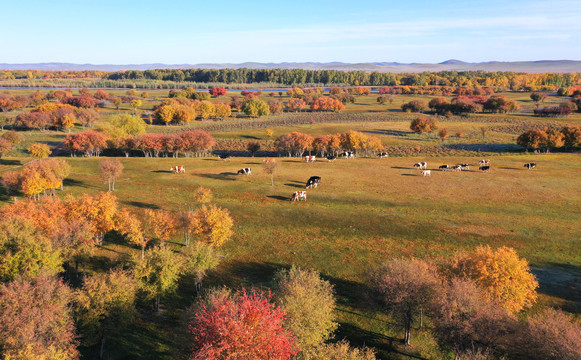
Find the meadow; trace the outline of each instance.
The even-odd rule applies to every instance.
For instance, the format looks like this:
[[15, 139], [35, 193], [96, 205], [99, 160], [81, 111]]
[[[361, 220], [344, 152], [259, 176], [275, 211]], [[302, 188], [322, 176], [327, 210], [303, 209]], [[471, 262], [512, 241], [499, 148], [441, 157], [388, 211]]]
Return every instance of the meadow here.
[[[276, 157], [281, 165], [274, 175], [274, 187], [270, 183], [270, 177], [261, 170], [263, 156], [242, 156], [223, 161], [215, 155], [199, 158], [119, 158], [125, 167], [114, 192], [122, 206], [135, 209], [161, 208], [177, 212], [191, 207], [195, 190], [201, 185], [212, 190], [215, 203], [231, 212], [235, 222], [234, 237], [220, 249], [223, 258], [218, 270], [211, 273], [205, 284], [267, 288], [276, 269], [293, 265], [317, 270], [334, 285], [338, 296], [337, 316], [340, 326], [336, 338], [346, 338], [355, 345], [374, 346], [382, 359], [406, 359], [408, 354], [431, 359], [444, 357], [425, 333], [415, 329], [416, 340], [406, 349], [392, 340], [401, 337], [401, 329], [388, 317], [365, 307], [366, 274], [371, 267], [391, 258], [413, 256], [441, 263], [457, 251], [474, 249], [477, 245], [510, 246], [529, 261], [540, 283], [540, 301], [529, 312], [551, 304], [578, 315], [581, 310], [581, 226], [581, 159], [578, 153], [555, 152], [547, 154], [526, 153], [514, 143], [521, 130], [537, 126], [580, 125], [580, 113], [561, 119], [532, 118], [533, 105], [527, 93], [505, 93], [521, 104], [521, 111], [512, 115], [475, 115], [440, 119], [440, 127], [449, 129], [451, 136], [443, 142], [434, 134], [417, 135], [408, 130], [411, 115], [400, 112], [401, 103], [420, 98], [429, 101], [433, 96], [396, 95], [392, 104], [378, 105], [375, 94], [360, 97], [341, 114], [313, 113], [285, 114], [256, 119], [237, 117], [222, 121], [203, 121], [181, 126], [150, 125], [147, 132], [176, 132], [180, 129], [208, 129], [216, 140], [258, 141], [265, 144], [286, 133], [298, 131], [317, 136], [352, 130], [379, 136], [384, 145], [444, 149], [440, 152], [419, 152], [411, 156], [391, 156], [386, 159], [371, 158], [339, 159], [333, 163], [322, 159], [310, 164], [296, 158]], [[185, 279], [176, 294], [164, 301], [160, 314], [143, 316], [135, 326], [111, 345], [119, 358], [172, 359], [182, 358], [187, 346], [176, 335], [184, 331], [183, 316], [195, 297], [191, 282]], [[99, 158], [67, 158], [72, 167], [71, 175], [65, 180], [63, 194], [96, 193], [107, 189], [98, 172]], [[26, 141], [0, 161], [0, 172], [16, 168], [31, 160], [25, 149], [33, 142], [47, 143], [56, 150], [67, 133], [54, 131], [22, 132]], [[88, 270], [95, 273], [140, 251], [114, 237], [109, 237], [91, 262]], [[289, 202], [291, 193], [304, 189], [306, 180], [315, 174], [322, 177], [322, 185], [309, 191], [307, 202]], [[149, 91], [141, 110], [149, 112], [168, 91]], [[470, 171], [454, 172], [437, 171], [440, 164], [470, 163]], [[419, 161], [428, 161], [431, 177], [422, 177], [412, 164]], [[492, 170], [486, 174], [478, 171], [477, 162], [484, 157], [491, 159]], [[125, 103], [119, 111], [112, 108], [101, 109], [102, 122], [115, 113], [131, 111]], [[174, 165], [184, 165], [187, 173], [176, 175], [168, 170]], [[236, 175], [237, 169], [251, 166], [253, 176]], [[536, 161], [537, 169], [528, 171], [522, 164]], [[560, 103], [561, 98], [549, 97], [544, 105]], [[183, 239], [177, 237], [170, 244], [177, 248], [183, 245]], [[0, 201], [7, 204], [15, 200], [3, 194]], [[266, 127], [274, 131], [270, 137], [265, 133]], [[12, 90], [26, 95], [31, 90]]]

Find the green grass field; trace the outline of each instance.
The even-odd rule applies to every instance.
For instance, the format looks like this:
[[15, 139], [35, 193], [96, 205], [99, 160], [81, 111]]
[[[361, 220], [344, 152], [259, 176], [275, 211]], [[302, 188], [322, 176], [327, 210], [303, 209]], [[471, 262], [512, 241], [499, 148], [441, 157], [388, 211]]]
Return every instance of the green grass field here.
[[[345, 113], [354, 118], [335, 122], [333, 115], [323, 115], [326, 121], [313, 124], [285, 124], [273, 126], [274, 138], [292, 131], [304, 132], [315, 136], [354, 130], [379, 136], [385, 145], [444, 146], [452, 144], [493, 145], [480, 156], [443, 156], [340, 159], [332, 163], [321, 160], [308, 164], [299, 159], [280, 157], [281, 166], [274, 175], [275, 185], [270, 186], [270, 177], [261, 170], [262, 157], [235, 157], [225, 162], [216, 158], [120, 158], [126, 168], [115, 191], [121, 206], [137, 209], [162, 208], [177, 212], [194, 204], [193, 193], [199, 185], [210, 188], [218, 205], [229, 209], [235, 221], [235, 235], [221, 250], [224, 258], [218, 270], [211, 274], [205, 285], [252, 286], [267, 287], [275, 270], [293, 264], [318, 270], [335, 285], [338, 296], [337, 318], [340, 323], [337, 339], [346, 338], [356, 345], [375, 346], [381, 359], [405, 359], [397, 350], [433, 359], [444, 358], [426, 333], [415, 331], [413, 345], [407, 349], [391, 343], [390, 338], [401, 336], [401, 329], [383, 315], [369, 310], [364, 306], [365, 276], [370, 267], [390, 258], [411, 256], [442, 261], [457, 251], [473, 249], [476, 245], [511, 246], [529, 261], [540, 282], [540, 302], [531, 311], [546, 305], [554, 305], [576, 314], [581, 313], [581, 191], [581, 158], [578, 153], [527, 154], [513, 146], [519, 129], [534, 125], [581, 125], [581, 114], [577, 113], [566, 119], [535, 119], [527, 112], [534, 107], [526, 93], [509, 93], [522, 104], [523, 111], [514, 115], [478, 115], [441, 120], [440, 127], [450, 130], [451, 137], [443, 143], [434, 134], [420, 135], [410, 133], [408, 115], [399, 112], [400, 104], [415, 98], [431, 97], [394, 96], [395, 101], [387, 106], [378, 106], [375, 95], [359, 97], [355, 104], [348, 105]], [[179, 359], [188, 351], [178, 335], [184, 331], [183, 316], [194, 299], [191, 279], [184, 279], [177, 294], [163, 301], [163, 310], [157, 315], [145, 316], [121, 338], [111, 343], [116, 358]], [[61, 195], [99, 192], [108, 189], [98, 175], [98, 158], [67, 158], [73, 168]], [[0, 161], [0, 172], [16, 168], [31, 160], [24, 149], [33, 142], [47, 143], [53, 148], [58, 147], [66, 134], [62, 132], [22, 132], [26, 141]], [[257, 124], [278, 118], [270, 116], [262, 119], [229, 119], [224, 124], [242, 124], [238, 127], [210, 131], [216, 139], [267, 141], [265, 129]], [[139, 250], [110, 237], [92, 260], [90, 271], [99, 271]], [[425, 159], [432, 170], [443, 164], [470, 163], [471, 171], [445, 172], [433, 170], [430, 177], [422, 177], [411, 165]], [[308, 191], [307, 202], [290, 202], [289, 198], [294, 191], [303, 189], [307, 179], [314, 175], [322, 176], [322, 186]], [[150, 91], [142, 109], [151, 109], [168, 91]], [[480, 173], [476, 163], [484, 156], [491, 159], [491, 173]], [[177, 132], [179, 127], [151, 126], [149, 132]], [[168, 170], [174, 165], [185, 165], [187, 173], [176, 176]], [[184, 128], [203, 128], [216, 125], [214, 121], [192, 123]], [[236, 176], [236, 170], [251, 166], [253, 176]], [[539, 169], [528, 171], [522, 166], [529, 161], [537, 162]], [[0, 202], [7, 204], [14, 199], [0, 194]], [[104, 109], [103, 119], [117, 112], [113, 109]], [[175, 238], [171, 246], [182, 246], [182, 238]], [[550, 97], [547, 102], [558, 103], [561, 98]], [[481, 127], [490, 129], [483, 138]], [[125, 103], [122, 111], [129, 111]]]

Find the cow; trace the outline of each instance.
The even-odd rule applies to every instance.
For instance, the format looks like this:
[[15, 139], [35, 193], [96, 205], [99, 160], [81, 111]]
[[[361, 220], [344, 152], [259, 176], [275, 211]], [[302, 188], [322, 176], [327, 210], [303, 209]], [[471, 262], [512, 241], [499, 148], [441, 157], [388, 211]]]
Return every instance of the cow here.
[[488, 165], [483, 165], [485, 166], [481, 166], [480, 165], [479, 170], [485, 172], [489, 172], [490, 170], [490, 166]]
[[479, 166], [491, 165], [490, 164], [490, 160], [486, 159], [481, 159], [483, 160], [480, 160], [478, 164], [479, 164]]
[[238, 169], [237, 175], [239, 175], [241, 174], [245, 176], [252, 175], [251, 172], [251, 168], [243, 168], [239, 170]]
[[326, 157], [329, 162], [332, 162], [336, 160], [338, 158], [335, 156], [328, 156]]
[[525, 166], [523, 167], [525, 167], [529, 170], [536, 168], [536, 163], [527, 163], [523, 165]]
[[290, 199], [290, 201], [298, 201], [302, 200], [306, 201], [307, 197], [307, 195], [306, 191], [297, 191], [293, 193]]
[[343, 157], [348, 158], [346, 159], [354, 158], [354, 152], [350, 151], [346, 151], [342, 153]]
[[450, 169], [449, 165], [446, 164], [444, 165], [439, 166], [439, 169], [442, 171], [446, 171]]
[[176, 174], [185, 173], [185, 167], [183, 166], [175, 166], [170, 168], [170, 171], [173, 171], [175, 175]]
[[469, 170], [469, 164], [458, 164], [461, 166], [461, 170]]
[[317, 188], [317, 187], [321, 182], [321, 177], [319, 176], [311, 176], [308, 180], [306, 184], [306, 189], [313, 188], [311, 187]]
[[228, 154], [220, 154], [219, 157], [221, 160], [228, 160], [230, 159], [230, 155]]
[[424, 170], [427, 169], [427, 162], [420, 162], [413, 165], [413, 166], [420, 170]]
[[388, 157], [388, 153], [384, 152], [380, 153], [377, 156], [381, 159], [386, 158]]
[[316, 161], [316, 157], [314, 156], [304, 156], [303, 158], [305, 159], [307, 163], [310, 162], [314, 162]]
[[431, 176], [431, 170], [422, 170], [421, 172], [422, 176], [426, 177], [427, 176]]
[[462, 171], [462, 165], [458, 164], [452, 167], [453, 172], [454, 171]]

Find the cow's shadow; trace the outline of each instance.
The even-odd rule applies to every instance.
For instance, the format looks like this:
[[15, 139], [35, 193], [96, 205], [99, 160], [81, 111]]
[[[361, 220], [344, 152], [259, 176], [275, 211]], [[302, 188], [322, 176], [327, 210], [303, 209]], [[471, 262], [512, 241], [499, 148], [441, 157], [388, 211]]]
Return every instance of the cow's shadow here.
[[390, 167], [393, 169], [398, 169], [407, 170], [411, 169], [408, 167], [394, 166]]
[[289, 197], [282, 196], [278, 195], [268, 195], [270, 196], [266, 196], [269, 198], [278, 200], [283, 201], [289, 201]]
[[215, 174], [211, 173], [207, 173], [195, 174], [198, 176], [206, 178], [218, 180], [222, 180], [235, 181], [236, 179], [231, 177], [236, 175], [236, 173], [230, 172], [222, 172], [224, 173]]
[[172, 171], [166, 170], [155, 170], [151, 172], [158, 173], [172, 173]]
[[262, 163], [258, 162], [247, 162], [242, 164], [249, 165], [259, 165]]
[[[514, 170], [521, 170], [523, 169], [513, 167], [498, 167], [499, 169]], [[525, 168], [523, 167], [524, 170]]]
[[302, 183], [288, 183], [283, 185], [296, 188], [303, 188], [306, 186]]
[[401, 174], [401, 176], [421, 176], [417, 174], [412, 174], [406, 173], [405, 174]]

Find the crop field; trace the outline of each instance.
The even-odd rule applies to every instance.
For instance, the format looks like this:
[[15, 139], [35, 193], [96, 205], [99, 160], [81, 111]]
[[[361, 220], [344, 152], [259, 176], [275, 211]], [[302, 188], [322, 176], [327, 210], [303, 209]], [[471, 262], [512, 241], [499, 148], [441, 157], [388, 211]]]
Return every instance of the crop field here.
[[[121, 206], [138, 211], [160, 208], [176, 212], [188, 209], [194, 202], [194, 192], [200, 185], [211, 189], [216, 204], [229, 210], [235, 222], [234, 235], [220, 250], [222, 264], [205, 279], [205, 286], [220, 285], [268, 288], [274, 271], [294, 265], [317, 270], [334, 285], [338, 299], [336, 314], [340, 324], [336, 339], [346, 338], [354, 345], [374, 346], [380, 359], [406, 359], [406, 353], [424, 358], [443, 358], [432, 339], [415, 329], [416, 340], [410, 348], [394, 344], [393, 339], [401, 337], [402, 330], [388, 317], [365, 306], [365, 280], [370, 268], [388, 259], [411, 256], [441, 262], [458, 251], [472, 249], [478, 245], [511, 246], [529, 262], [540, 283], [540, 299], [530, 312], [547, 305], [559, 307], [578, 316], [581, 311], [581, 156], [575, 152], [526, 153], [514, 142], [520, 133], [533, 127], [581, 125], [581, 113], [566, 118], [546, 119], [531, 116], [534, 105], [526, 93], [506, 93], [521, 105], [520, 112], [510, 115], [484, 114], [440, 118], [439, 128], [448, 128], [450, 136], [444, 141], [434, 134], [414, 134], [409, 129], [411, 116], [400, 111], [401, 104], [414, 99], [428, 100], [435, 96], [394, 95], [392, 104], [380, 105], [376, 102], [377, 94], [359, 97], [341, 113], [289, 113], [252, 119], [233, 113], [233, 118], [222, 121], [197, 121], [181, 126], [149, 125], [147, 132], [174, 133], [184, 129], [207, 129], [217, 141], [258, 141], [265, 148], [280, 136], [295, 131], [317, 136], [346, 132], [352, 130], [379, 137], [384, 145], [406, 147], [419, 150], [409, 155], [401, 153], [386, 159], [372, 158], [338, 159], [332, 163], [323, 158], [309, 164], [298, 158], [277, 157], [280, 166], [274, 174], [274, 186], [262, 168], [263, 154], [220, 160], [215, 154], [199, 158], [167, 158], [119, 157], [125, 168], [117, 182], [115, 194]], [[160, 313], [140, 317], [137, 324], [110, 344], [117, 358], [181, 359], [189, 349], [176, 335], [184, 331], [184, 317], [195, 296], [191, 279], [184, 279], [176, 294], [164, 299]], [[100, 158], [69, 157], [61, 148], [67, 132], [51, 131], [22, 131], [24, 142], [0, 160], [0, 173], [19, 168], [32, 159], [25, 149], [34, 142], [46, 143], [71, 164], [72, 170], [58, 196], [92, 194], [108, 190], [98, 171]], [[139, 253], [139, 249], [109, 235], [88, 266], [89, 273], [98, 272]], [[317, 175], [323, 179], [319, 188], [307, 190], [307, 201], [290, 202], [292, 192], [304, 189], [307, 178]], [[151, 111], [168, 92], [150, 90], [140, 110]], [[470, 163], [470, 170], [458, 172], [437, 170], [441, 164], [453, 164]], [[119, 110], [109, 107], [101, 110], [101, 123], [116, 113], [132, 111], [124, 103]], [[426, 160], [432, 176], [424, 177], [412, 165]], [[478, 171], [478, 161], [485, 157], [491, 160], [491, 172]], [[16, 201], [0, 188], [0, 205]], [[169, 168], [184, 164], [187, 173], [175, 175]], [[179, 236], [168, 243], [176, 249], [183, 246], [184, 240]], [[252, 176], [236, 175], [237, 169], [252, 167]], [[558, 103], [563, 99], [548, 97], [545, 105]], [[528, 170], [522, 165], [535, 161], [537, 169]], [[11, 90], [11, 94], [29, 94], [31, 90]], [[235, 91], [216, 100], [228, 101]], [[76, 125], [71, 132], [86, 130]], [[428, 152], [426, 148], [443, 150]]]

